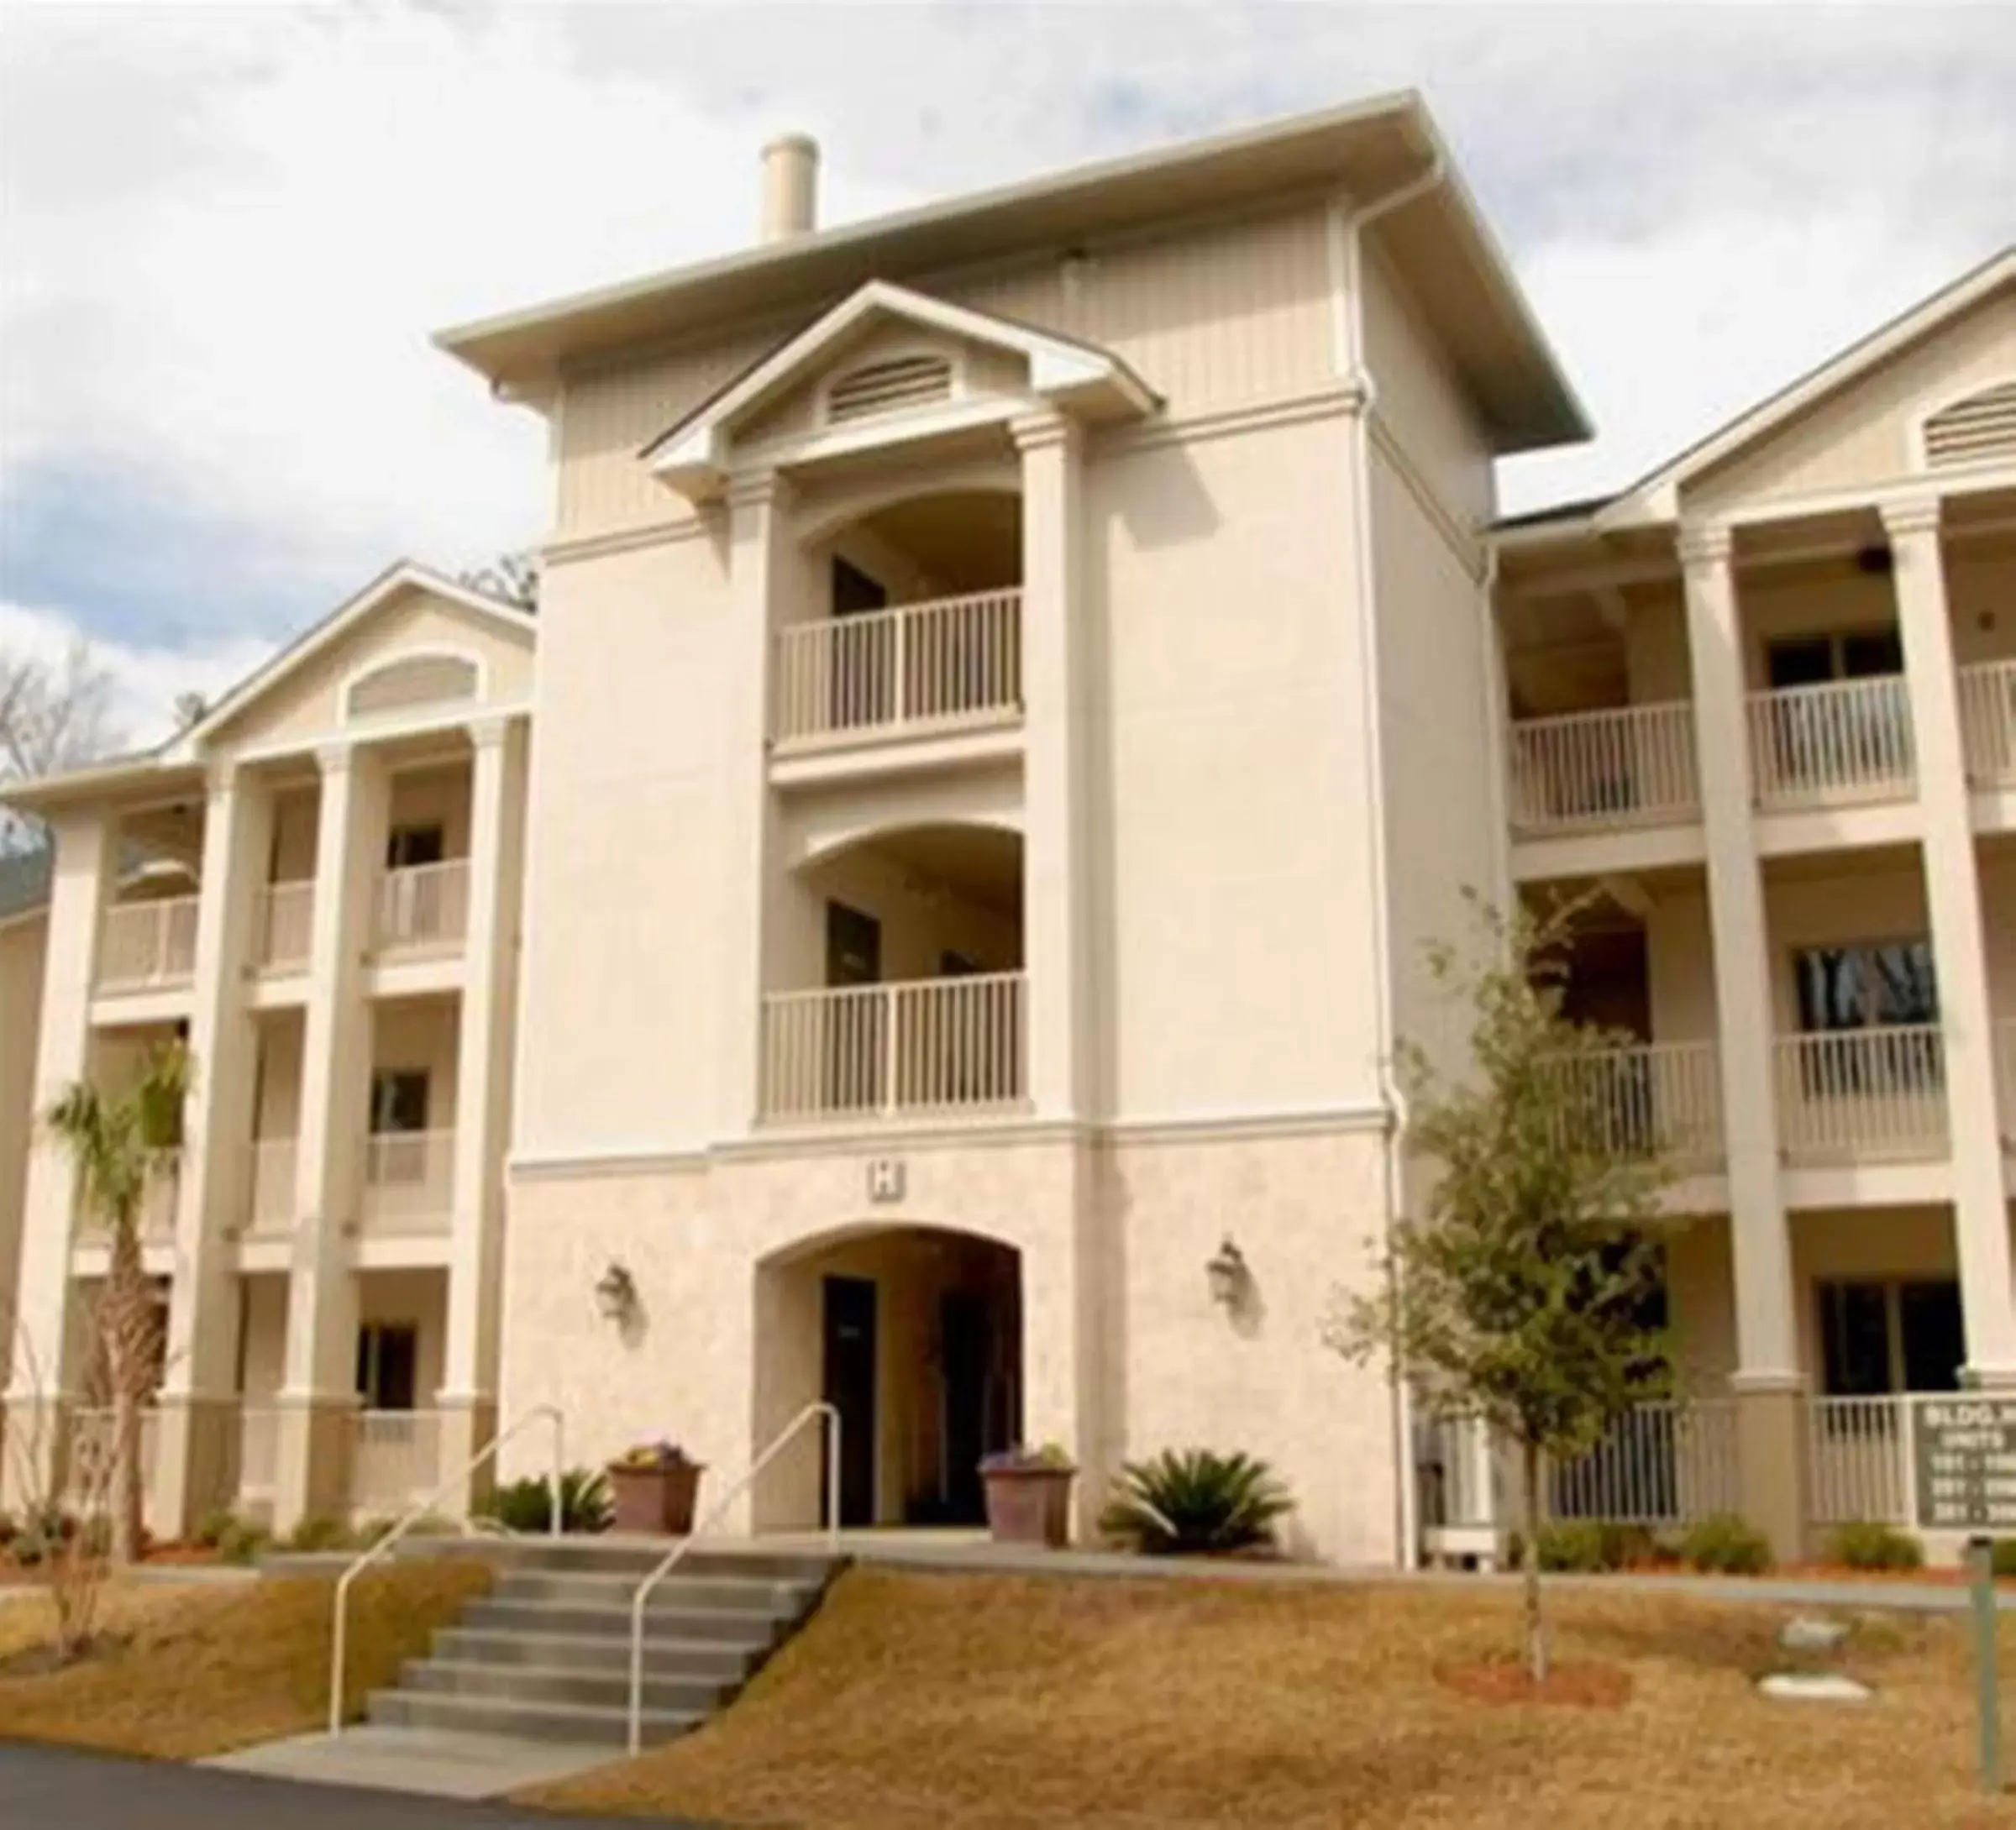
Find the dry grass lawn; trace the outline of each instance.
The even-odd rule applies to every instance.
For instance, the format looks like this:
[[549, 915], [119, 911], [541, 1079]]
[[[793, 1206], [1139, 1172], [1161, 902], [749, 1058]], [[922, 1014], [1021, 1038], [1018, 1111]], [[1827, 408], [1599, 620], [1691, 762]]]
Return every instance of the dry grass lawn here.
[[[224, 1586], [155, 1582], [116, 1582], [108, 1592], [102, 1626], [121, 1644], [60, 1671], [7, 1675], [9, 1659], [53, 1637], [53, 1618], [44, 1595], [0, 1603], [0, 1736], [168, 1758], [194, 1759], [321, 1727], [326, 1709], [333, 1581], [287, 1578]], [[366, 1575], [353, 1587], [347, 1694], [354, 1707], [369, 1688], [390, 1683], [402, 1660], [424, 1653], [433, 1628], [447, 1623], [488, 1581], [488, 1572], [477, 1564], [444, 1559]]]
[[[1991, 1803], [1974, 1792], [1972, 1690], [1961, 1622], [1865, 1615], [1841, 1665], [1878, 1688], [1866, 1706], [1770, 1703], [1752, 1694], [1752, 1677], [1780, 1664], [1772, 1643], [1787, 1610], [1624, 1592], [1561, 1591], [1555, 1598], [1562, 1656], [1622, 1665], [1634, 1693], [1619, 1709], [1471, 1703], [1435, 1681], [1436, 1665], [1489, 1656], [1515, 1644], [1516, 1597], [1502, 1590], [908, 1575], [858, 1569], [839, 1581], [820, 1613], [721, 1719], [644, 1759], [538, 1791], [530, 1801], [577, 1810], [684, 1815], [726, 1824], [873, 1830], [998, 1827], [1377, 1826], [1381, 1830], [1970, 1830], [2016, 1824], [2016, 1796]], [[2016, 1624], [2002, 1641], [2003, 1681], [2016, 1693]]]

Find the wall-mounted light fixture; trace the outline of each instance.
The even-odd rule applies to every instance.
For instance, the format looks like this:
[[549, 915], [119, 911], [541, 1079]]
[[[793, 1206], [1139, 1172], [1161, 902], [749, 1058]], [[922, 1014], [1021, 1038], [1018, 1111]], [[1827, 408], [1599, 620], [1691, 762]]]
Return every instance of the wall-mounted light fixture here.
[[626, 1265], [613, 1260], [593, 1288], [598, 1312], [604, 1319], [625, 1324], [633, 1318], [638, 1304], [635, 1282]]
[[1252, 1280], [1246, 1260], [1233, 1239], [1227, 1234], [1216, 1253], [1206, 1263], [1207, 1279], [1212, 1300], [1222, 1306], [1231, 1308], [1242, 1301]]

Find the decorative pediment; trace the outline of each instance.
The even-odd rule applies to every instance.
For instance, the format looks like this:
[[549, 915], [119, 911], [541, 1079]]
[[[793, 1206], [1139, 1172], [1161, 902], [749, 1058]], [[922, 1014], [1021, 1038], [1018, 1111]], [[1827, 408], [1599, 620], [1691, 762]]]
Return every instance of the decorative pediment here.
[[696, 501], [720, 496], [736, 469], [806, 463], [894, 442], [1006, 420], [1047, 406], [1093, 421], [1145, 416], [1159, 403], [1137, 374], [1110, 352], [879, 281], [864, 286], [648, 446], [642, 455], [655, 475]]

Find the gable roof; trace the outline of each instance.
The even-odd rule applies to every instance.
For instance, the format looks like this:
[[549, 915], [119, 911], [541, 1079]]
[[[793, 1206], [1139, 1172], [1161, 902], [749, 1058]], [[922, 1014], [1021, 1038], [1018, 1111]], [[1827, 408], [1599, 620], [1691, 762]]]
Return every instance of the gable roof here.
[[2016, 282], [2016, 244], [2011, 244], [1710, 433], [1618, 493], [1592, 517], [1598, 530], [1640, 522], [1675, 519], [1677, 492], [1685, 483], [1772, 433], [1798, 416]]
[[236, 685], [197, 722], [164, 746], [160, 753], [165, 761], [190, 760], [208, 738], [270, 690], [339, 641], [353, 627], [405, 589], [417, 590], [491, 621], [519, 640], [534, 641], [538, 625], [535, 615], [408, 560], [397, 561]]
[[703, 486], [722, 477], [727, 455], [726, 435], [740, 417], [760, 406], [811, 374], [835, 347], [877, 317], [888, 317], [1027, 359], [1031, 391], [1060, 406], [1102, 417], [1154, 410], [1159, 399], [1126, 363], [1099, 347], [937, 298], [886, 281], [874, 279], [783, 342], [648, 444], [640, 454], [654, 474], [683, 488]]
[[1502, 450], [1529, 449], [1588, 437], [1588, 422], [1419, 93], [1408, 90], [1247, 129], [1089, 165], [904, 212], [743, 249], [726, 256], [443, 330], [433, 341], [512, 397], [536, 400], [551, 392], [563, 364], [831, 301], [875, 278], [923, 276], [1137, 229], [1145, 221], [1262, 206], [1326, 187], [1362, 209], [1433, 173], [1441, 181], [1380, 224], [1381, 239], [1415, 286], [1422, 312], [1465, 375]]

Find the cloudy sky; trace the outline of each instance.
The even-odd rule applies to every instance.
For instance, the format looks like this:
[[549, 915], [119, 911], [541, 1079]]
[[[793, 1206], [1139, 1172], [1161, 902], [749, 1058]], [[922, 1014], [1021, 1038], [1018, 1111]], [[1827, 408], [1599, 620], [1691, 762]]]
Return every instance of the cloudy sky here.
[[538, 427], [428, 347], [429, 328], [742, 244], [753, 228], [756, 146], [781, 127], [809, 128], [825, 145], [824, 214], [831, 221], [1403, 86], [1425, 91], [1601, 430], [1594, 445], [1507, 469], [1506, 505], [1526, 506], [1617, 484], [2016, 236], [2016, 29], [2006, 8], [1356, 7], [1310, 4], [906, 4], [455, 3], [451, 0], [194, 4], [0, 0], [0, 647], [49, 646], [81, 629], [116, 665], [132, 734], [150, 736], [175, 690], [220, 684], [401, 552], [454, 567], [529, 543], [540, 532], [543, 453]]

